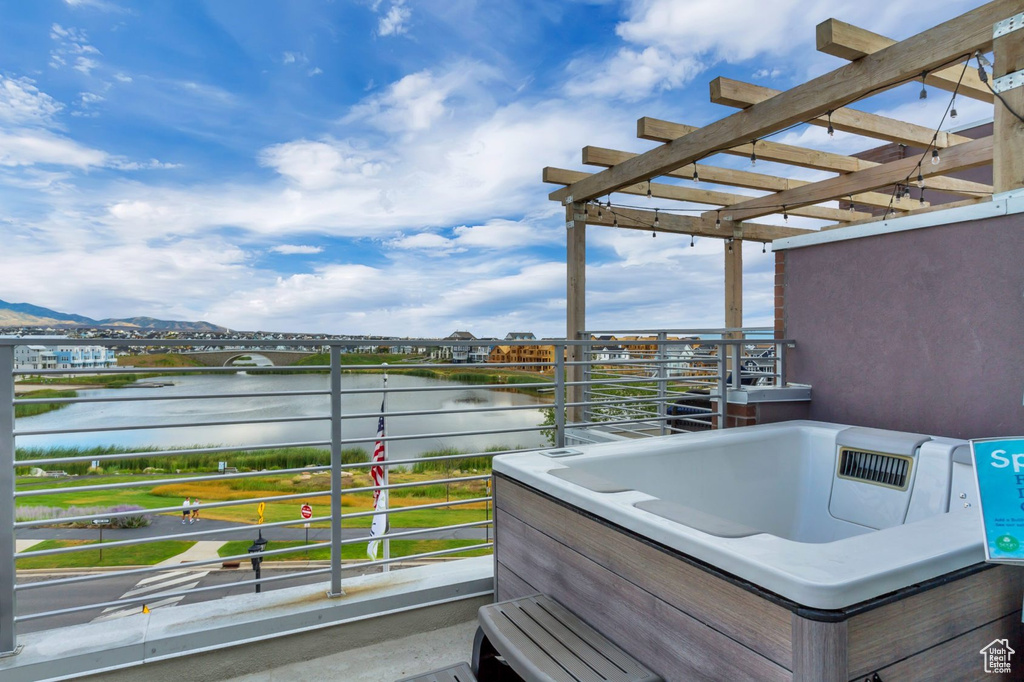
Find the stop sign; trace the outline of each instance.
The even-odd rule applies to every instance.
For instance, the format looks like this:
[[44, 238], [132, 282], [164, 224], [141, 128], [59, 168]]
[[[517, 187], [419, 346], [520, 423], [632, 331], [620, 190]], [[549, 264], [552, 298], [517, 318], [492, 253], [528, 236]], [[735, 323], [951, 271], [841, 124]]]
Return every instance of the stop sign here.
[[301, 517], [304, 519], [309, 519], [312, 517], [313, 513], [312, 507], [309, 504], [305, 503], [301, 505], [300, 510]]

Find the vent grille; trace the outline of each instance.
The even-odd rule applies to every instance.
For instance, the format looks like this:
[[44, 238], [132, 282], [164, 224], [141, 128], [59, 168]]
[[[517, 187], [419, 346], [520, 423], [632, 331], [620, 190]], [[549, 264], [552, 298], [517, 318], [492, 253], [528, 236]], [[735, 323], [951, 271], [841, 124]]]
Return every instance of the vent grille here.
[[873, 452], [842, 448], [840, 454], [839, 477], [857, 480], [900, 489], [906, 489], [912, 460], [905, 457]]

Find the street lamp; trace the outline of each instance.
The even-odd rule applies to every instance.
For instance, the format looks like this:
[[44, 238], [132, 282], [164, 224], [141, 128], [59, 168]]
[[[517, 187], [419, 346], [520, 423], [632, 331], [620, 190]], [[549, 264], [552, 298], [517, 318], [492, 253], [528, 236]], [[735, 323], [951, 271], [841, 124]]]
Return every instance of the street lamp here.
[[260, 554], [264, 551], [268, 541], [262, 537], [262, 532], [260, 529], [258, 538], [254, 542], [248, 549], [248, 553], [255, 555], [250, 558], [257, 582], [255, 586], [255, 592], [260, 594], [261, 588], [259, 581], [262, 574], [260, 569], [263, 558]]

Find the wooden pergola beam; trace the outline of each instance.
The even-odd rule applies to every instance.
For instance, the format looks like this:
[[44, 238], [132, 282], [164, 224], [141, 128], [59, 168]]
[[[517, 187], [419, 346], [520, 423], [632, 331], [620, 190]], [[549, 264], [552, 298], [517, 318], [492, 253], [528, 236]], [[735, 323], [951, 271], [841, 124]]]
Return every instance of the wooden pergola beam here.
[[[834, 130], [856, 134], [884, 141], [925, 148], [935, 139], [935, 146], [941, 149], [968, 141], [967, 137], [942, 131], [936, 135], [934, 130], [918, 125], [845, 107], [834, 110], [830, 118]], [[717, 77], [709, 83], [711, 102], [721, 105], [744, 109], [780, 94], [778, 90], [721, 77]], [[828, 128], [829, 116], [822, 116], [808, 121], [813, 125]]]
[[[850, 61], [859, 59], [894, 45], [897, 41], [856, 26], [834, 19], [829, 19], [816, 26], [817, 50]], [[952, 93], [963, 75], [958, 92], [967, 97], [991, 103], [994, 101], [993, 95], [980, 79], [977, 73], [969, 68], [965, 73], [961, 64], [929, 72], [925, 79], [927, 84]], [[1019, 4], [1016, 11], [1021, 9]]]
[[587, 201], [608, 194], [623, 186], [658, 176], [703, 158], [717, 150], [731, 147], [757, 139], [791, 125], [815, 118], [880, 89], [895, 85], [923, 71], [935, 69], [949, 60], [951, 56], [989, 50], [992, 43], [992, 24], [1020, 10], [1020, 0], [995, 0], [960, 16], [882, 50], [866, 56], [760, 103], [594, 175], [569, 187], [566, 200]]
[[[749, 198], [748, 196], [700, 188], [657, 183], [652, 183], [650, 187], [653, 197], [674, 200], [721, 206], [733, 205]], [[864, 212], [816, 206], [806, 206], [789, 212], [793, 215], [837, 222], [851, 222], [871, 219], [873, 215]], [[545, 166], [543, 170], [543, 182], [552, 184], [569, 185], [585, 178], [589, 173]], [[646, 197], [648, 183], [636, 183], [619, 189], [617, 192]]]
[[[804, 186], [811, 183], [806, 181], [738, 170], [720, 168], [698, 163], [699, 177], [703, 180], [717, 184], [777, 192]], [[609, 168], [640, 155], [633, 153], [590, 146], [583, 148], [583, 164]], [[890, 195], [874, 192], [866, 192], [853, 195], [854, 203], [880, 208], [889, 207]], [[691, 179], [694, 165], [690, 164], [679, 169], [663, 174], [668, 177]], [[570, 187], [549, 194], [549, 199], [561, 202], [571, 193]], [[917, 204], [902, 199], [893, 206], [896, 211], [916, 209]]]
[[[726, 208], [721, 211], [721, 217], [736, 221], [741, 221], [778, 212], [780, 206], [794, 207], [818, 203], [825, 200], [855, 192], [893, 185], [917, 177], [919, 158], [906, 158], [861, 171], [814, 183], [799, 188], [749, 200]], [[986, 165], [992, 161], [994, 139], [990, 136], [945, 149], [938, 164], [925, 163], [920, 166], [920, 172], [925, 179], [935, 175]], [[715, 216], [716, 212], [704, 213], [704, 217]], [[932, 188], [931, 181], [925, 187]]]
[[681, 215], [667, 212], [659, 212], [657, 216], [658, 227], [654, 227], [656, 213], [652, 210], [615, 207], [610, 211], [602, 208], [600, 218], [598, 214], [598, 207], [588, 203], [585, 208], [586, 225], [596, 225], [652, 232], [672, 233], [728, 240], [734, 238], [739, 227], [742, 240], [762, 242], [816, 232], [810, 230], [744, 222], [740, 225], [734, 222], [726, 221], [723, 216], [720, 227], [715, 226], [717, 216], [714, 211], [702, 216]]
[[[755, 144], [745, 143], [720, 152], [749, 158], [753, 151], [759, 160], [776, 162], [799, 167], [842, 173], [858, 171], [868, 167], [872, 163], [859, 158], [770, 141], [762, 140]], [[637, 137], [662, 143], [669, 142], [698, 130], [697, 127], [662, 120], [649, 117], [643, 117], [637, 120]]]
[[[840, 173], [850, 173], [877, 166], [879, 163], [854, 157], [768, 141], [759, 141], [756, 145], [747, 143], [721, 152], [750, 158], [753, 152], [760, 159], [801, 167]], [[637, 135], [643, 139], [668, 142], [696, 131], [696, 127], [646, 117], [637, 121]], [[932, 183], [935, 189], [972, 197], [993, 191], [991, 186], [955, 178], [934, 178]]]

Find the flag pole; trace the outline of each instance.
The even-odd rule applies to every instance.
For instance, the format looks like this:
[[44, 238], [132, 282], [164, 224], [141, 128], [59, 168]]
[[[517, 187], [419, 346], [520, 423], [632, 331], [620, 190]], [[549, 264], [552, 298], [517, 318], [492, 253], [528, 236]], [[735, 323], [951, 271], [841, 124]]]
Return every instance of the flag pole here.
[[[384, 461], [383, 472], [383, 484], [387, 492], [389, 467], [386, 465], [388, 459], [387, 455], [388, 443], [385, 430], [385, 438], [383, 442], [383, 457]], [[383, 363], [384, 368], [383, 385], [382, 414], [386, 415], [387, 409], [387, 383], [388, 379], [387, 370], [387, 363]], [[386, 573], [389, 572], [390, 564], [386, 561], [390, 559], [390, 539], [385, 537], [384, 542], [384, 558], [386, 562], [382, 567], [382, 572]], [[385, 511], [385, 534], [390, 532], [389, 516]]]

